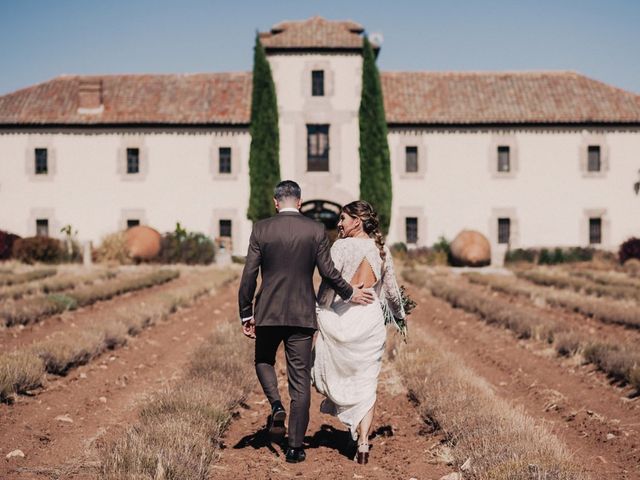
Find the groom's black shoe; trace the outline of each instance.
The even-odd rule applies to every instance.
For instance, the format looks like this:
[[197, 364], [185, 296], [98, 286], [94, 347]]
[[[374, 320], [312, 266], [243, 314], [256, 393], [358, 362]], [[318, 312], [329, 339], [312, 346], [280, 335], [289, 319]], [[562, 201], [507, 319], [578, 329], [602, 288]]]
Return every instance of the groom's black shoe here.
[[298, 463], [303, 462], [306, 458], [305, 450], [301, 447], [288, 447], [286, 454], [286, 462], [291, 463]]
[[286, 413], [282, 405], [277, 403], [272, 406], [272, 412], [269, 418], [267, 427], [270, 439], [273, 441], [279, 442], [283, 440], [285, 436], [286, 431], [285, 427]]

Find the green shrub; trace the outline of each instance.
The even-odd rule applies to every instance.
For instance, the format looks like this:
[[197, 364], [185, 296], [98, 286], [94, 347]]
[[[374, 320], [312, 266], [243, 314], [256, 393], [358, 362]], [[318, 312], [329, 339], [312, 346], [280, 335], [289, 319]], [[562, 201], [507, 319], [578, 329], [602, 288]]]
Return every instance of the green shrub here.
[[430, 265], [447, 265], [450, 261], [450, 250], [448, 240], [441, 236], [438, 242], [434, 244], [431, 248], [423, 247], [408, 248], [406, 244], [402, 242], [395, 243], [390, 246], [390, 250], [393, 256], [399, 260], [412, 264], [414, 263]]
[[538, 251], [537, 249], [518, 249], [511, 252], [507, 252], [506, 262], [526, 261], [543, 265], [549, 265], [576, 262], [589, 261], [593, 259], [595, 251], [593, 248], [577, 247], [564, 248], [556, 247], [553, 249], [543, 248]]
[[565, 254], [565, 262], [571, 262], [592, 261], [594, 254], [594, 249], [590, 248], [578, 247], [570, 247]]
[[533, 249], [527, 249], [517, 248], [519, 249], [511, 250], [507, 251], [505, 258], [505, 262], [508, 263], [523, 262], [534, 263], [536, 260], [537, 252]]
[[60, 241], [50, 237], [36, 236], [16, 240], [13, 245], [12, 250], [12, 256], [16, 259], [29, 264], [36, 262], [53, 263], [61, 261], [63, 256], [63, 249]]
[[157, 260], [162, 263], [211, 264], [215, 257], [214, 245], [211, 239], [202, 233], [196, 232], [188, 232], [177, 223], [175, 231], [164, 234], [161, 243], [161, 250]]
[[551, 256], [551, 263], [554, 264], [558, 264], [563, 263], [567, 260], [565, 260], [565, 256], [561, 248], [557, 247], [556, 247], [553, 252]]
[[447, 263], [451, 263], [451, 254], [450, 241], [443, 236], [439, 236], [438, 242], [434, 243], [432, 248], [434, 252], [441, 252], [445, 254], [447, 259]]
[[547, 248], [542, 248], [540, 252], [538, 259], [538, 264], [552, 264], [552, 255]]
[[407, 251], [407, 247], [405, 243], [403, 242], [396, 242], [390, 246], [390, 250], [393, 255], [397, 254], [406, 253]]

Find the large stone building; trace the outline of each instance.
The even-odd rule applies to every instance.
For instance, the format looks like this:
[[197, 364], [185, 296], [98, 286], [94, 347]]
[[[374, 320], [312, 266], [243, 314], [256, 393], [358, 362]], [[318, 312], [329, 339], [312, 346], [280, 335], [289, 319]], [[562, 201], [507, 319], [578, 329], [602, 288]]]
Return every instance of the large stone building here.
[[[640, 234], [640, 199], [633, 190], [640, 166], [640, 96], [571, 72], [381, 72], [393, 177], [393, 207], [389, 241], [429, 246], [442, 235], [450, 239], [465, 227], [485, 233], [492, 243], [514, 247], [590, 245], [613, 249], [628, 236]], [[251, 72], [157, 75], [62, 76], [0, 97], [0, 228], [22, 235], [58, 234], [61, 227], [70, 223], [82, 239], [96, 242], [106, 234], [139, 222], [169, 232], [179, 220], [186, 228], [233, 239], [234, 253], [244, 254], [252, 224], [246, 219], [249, 191], [248, 169]], [[363, 26], [347, 21], [330, 21], [317, 17], [302, 21], [280, 23], [259, 37], [268, 54], [276, 87], [279, 111], [281, 176], [299, 181], [303, 189], [305, 213], [332, 222], [338, 206], [359, 197], [358, 115], [361, 86]]]

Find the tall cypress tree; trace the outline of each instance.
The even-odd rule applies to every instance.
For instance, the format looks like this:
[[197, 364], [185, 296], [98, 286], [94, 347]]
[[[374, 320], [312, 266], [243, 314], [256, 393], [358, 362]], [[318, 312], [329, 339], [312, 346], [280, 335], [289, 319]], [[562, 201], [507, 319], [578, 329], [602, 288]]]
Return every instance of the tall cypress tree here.
[[279, 153], [279, 137], [277, 104], [275, 87], [272, 77], [271, 71], [264, 48], [256, 35], [254, 52], [253, 82], [250, 129], [251, 139], [249, 162], [250, 188], [250, 196], [247, 217], [254, 222], [273, 215], [275, 211], [273, 203], [273, 189], [280, 180]]
[[390, 158], [387, 137], [387, 125], [384, 112], [383, 97], [379, 73], [375, 61], [373, 49], [367, 37], [365, 37], [363, 48], [362, 91], [359, 112], [360, 144], [359, 148], [360, 162], [360, 198], [372, 204], [378, 214], [382, 231], [386, 234], [389, 227], [391, 214], [392, 192]]

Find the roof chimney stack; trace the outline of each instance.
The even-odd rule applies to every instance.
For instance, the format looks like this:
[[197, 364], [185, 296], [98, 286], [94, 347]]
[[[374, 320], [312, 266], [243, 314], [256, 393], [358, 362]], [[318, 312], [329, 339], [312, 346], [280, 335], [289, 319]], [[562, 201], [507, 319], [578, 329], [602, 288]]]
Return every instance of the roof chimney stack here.
[[102, 85], [102, 80], [93, 78], [81, 78], [79, 82], [78, 93], [78, 113], [83, 114], [92, 114], [101, 113], [103, 110]]

